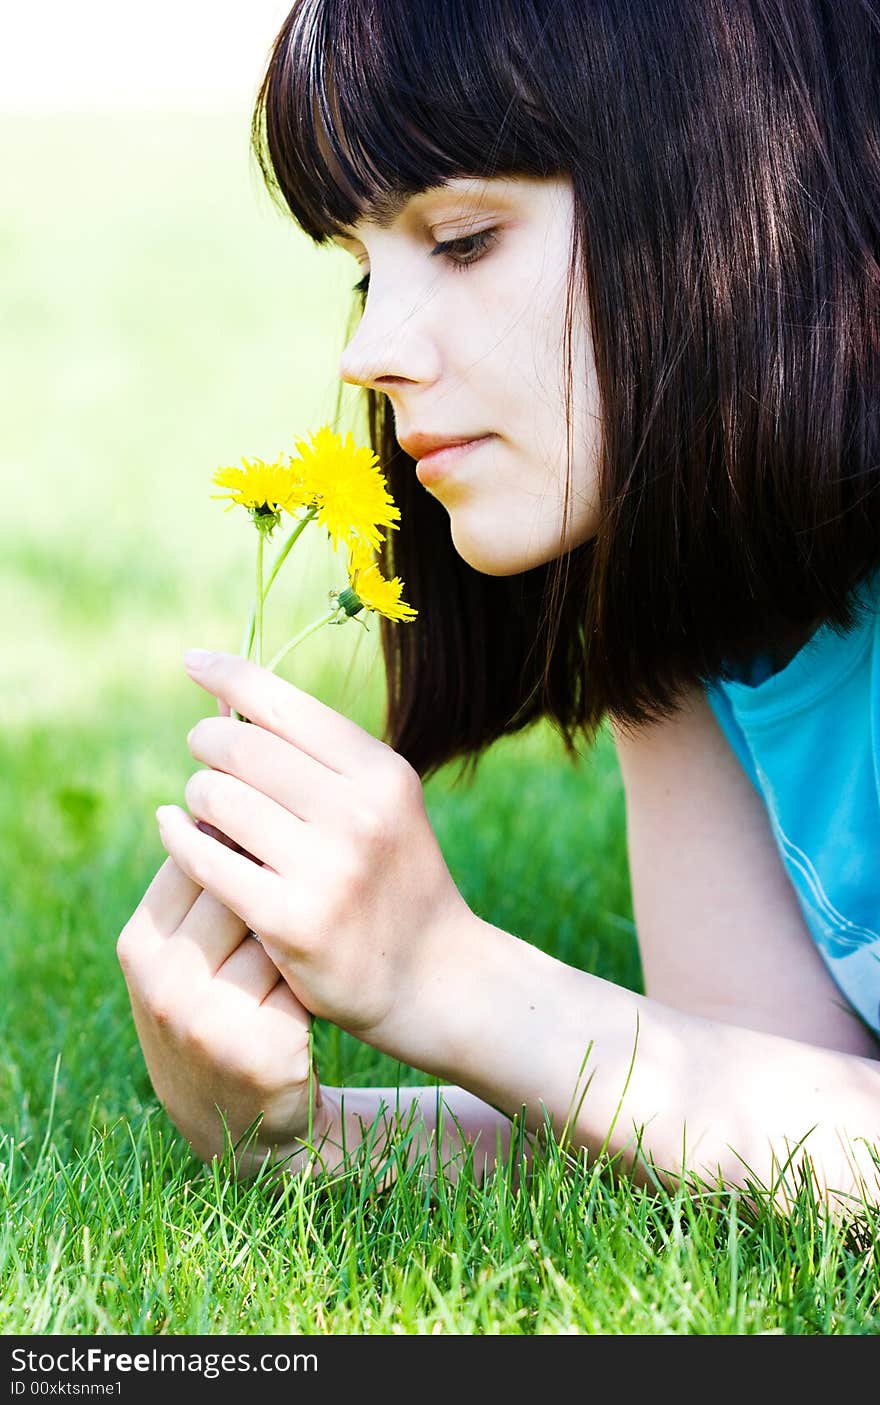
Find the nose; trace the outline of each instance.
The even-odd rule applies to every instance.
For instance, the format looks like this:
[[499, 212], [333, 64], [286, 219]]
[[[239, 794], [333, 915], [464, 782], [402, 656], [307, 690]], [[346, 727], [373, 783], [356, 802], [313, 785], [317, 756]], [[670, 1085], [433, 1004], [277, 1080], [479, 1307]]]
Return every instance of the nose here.
[[374, 271], [362, 317], [340, 360], [340, 376], [343, 381], [364, 388], [389, 393], [407, 386], [431, 384], [439, 377], [441, 364], [439, 348], [426, 302], [406, 295], [405, 290], [393, 287], [380, 288]]

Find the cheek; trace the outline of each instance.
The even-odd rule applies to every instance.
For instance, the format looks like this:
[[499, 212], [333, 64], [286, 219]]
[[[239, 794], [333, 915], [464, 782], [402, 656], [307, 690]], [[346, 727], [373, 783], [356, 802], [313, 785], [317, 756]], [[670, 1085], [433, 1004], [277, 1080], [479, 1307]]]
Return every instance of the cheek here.
[[564, 330], [568, 312], [564, 290], [537, 310], [530, 323], [532, 382], [535, 388], [532, 405], [536, 434], [550, 480], [564, 478], [570, 451], [573, 493], [577, 499], [594, 498], [599, 464], [600, 438], [599, 398], [591, 334], [585, 308], [576, 308], [568, 346]]
[[[462, 300], [456, 323], [461, 332], [459, 347], [468, 349], [461, 364], [463, 376], [484, 405], [486, 421], [496, 425], [514, 451], [519, 470], [513, 470], [535, 509], [535, 492], [555, 499], [566, 472], [570, 420], [574, 498], [581, 503], [593, 499], [598, 463], [598, 396], [590, 330], [585, 306], [575, 307], [571, 341], [571, 391], [564, 330], [568, 313], [567, 278], [559, 276], [536, 280], [533, 266], [518, 278], [515, 273], [481, 290], [481, 296]], [[510, 478], [513, 463], [499, 465], [500, 476]]]
[[[475, 275], [465, 273], [448, 325], [455, 326], [455, 343], [464, 354], [460, 361], [471, 376], [516, 400], [525, 394], [559, 402], [564, 392], [564, 334], [566, 307], [566, 280], [558, 276], [536, 279], [534, 264], [519, 259], [515, 265], [493, 266], [478, 286]], [[528, 404], [521, 408], [528, 418], [534, 405]]]
[[518, 317], [508, 324], [507, 334], [499, 346], [501, 372], [520, 421], [533, 424], [547, 450], [554, 458], [565, 441], [565, 425], [567, 373], [565, 349], [565, 298], [539, 285], [522, 308]]

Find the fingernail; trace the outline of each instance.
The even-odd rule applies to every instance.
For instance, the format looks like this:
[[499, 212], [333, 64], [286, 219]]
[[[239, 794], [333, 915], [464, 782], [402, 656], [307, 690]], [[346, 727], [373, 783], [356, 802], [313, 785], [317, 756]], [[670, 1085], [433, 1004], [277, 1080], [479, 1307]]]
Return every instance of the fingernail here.
[[171, 807], [167, 805], [162, 805], [157, 808], [155, 813], [158, 822], [161, 825], [166, 816], [170, 813]]
[[210, 651], [202, 649], [190, 649], [184, 653], [183, 659], [184, 665], [189, 671], [198, 671], [207, 667], [216, 658], [216, 654]]

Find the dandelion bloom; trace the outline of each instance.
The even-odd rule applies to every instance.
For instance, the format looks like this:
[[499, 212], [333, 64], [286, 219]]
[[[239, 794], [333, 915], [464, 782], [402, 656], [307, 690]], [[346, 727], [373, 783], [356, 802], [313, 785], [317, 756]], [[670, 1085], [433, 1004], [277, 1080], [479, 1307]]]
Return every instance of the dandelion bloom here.
[[357, 446], [350, 431], [345, 438], [324, 426], [312, 434], [309, 442], [296, 441], [296, 449], [301, 458], [292, 461], [293, 470], [299, 474], [308, 502], [317, 509], [317, 519], [331, 536], [335, 549], [343, 542], [350, 550], [358, 541], [376, 549], [384, 538], [380, 528], [395, 528], [401, 515], [389, 493], [376, 456], [369, 447]]
[[[349, 569], [350, 591], [365, 609], [378, 613], [392, 621], [405, 622], [416, 617], [417, 611], [401, 599], [403, 584], [397, 576], [388, 581], [380, 574], [377, 562], [368, 548], [356, 544], [350, 554]], [[340, 598], [348, 613], [354, 613], [347, 604]]]
[[293, 466], [278, 461], [268, 464], [260, 458], [252, 459], [243, 458], [241, 467], [221, 467], [214, 473], [213, 483], [229, 491], [211, 495], [217, 499], [230, 498], [227, 511], [237, 504], [246, 507], [256, 523], [270, 529], [278, 523], [281, 511], [293, 512], [306, 505], [301, 476]]

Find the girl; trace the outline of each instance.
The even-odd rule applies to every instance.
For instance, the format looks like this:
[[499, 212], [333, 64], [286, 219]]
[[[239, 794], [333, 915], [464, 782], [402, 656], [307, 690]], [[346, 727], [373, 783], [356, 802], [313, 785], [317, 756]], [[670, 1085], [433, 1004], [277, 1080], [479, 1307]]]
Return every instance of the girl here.
[[[605, 1148], [634, 1174], [783, 1187], [806, 1173], [833, 1204], [880, 1200], [874, 1146], [880, 1134], [880, 636], [877, 619], [880, 557], [880, 8], [868, 0], [297, 0], [274, 45], [255, 112], [254, 140], [267, 180], [313, 240], [339, 243], [358, 264], [362, 317], [342, 359], [341, 377], [367, 391], [372, 436], [403, 518], [382, 563], [403, 577], [418, 620], [383, 631], [389, 705], [385, 743], [274, 675], [230, 655], [193, 653], [186, 667], [221, 707], [189, 733], [196, 770], [181, 807], [158, 812], [166, 860], [117, 943], [143, 1051], [158, 1098], [199, 1155], [209, 1159], [261, 1118], [239, 1166], [333, 1167], [389, 1114], [415, 1124], [441, 1161], [467, 1146], [483, 1169], [504, 1154], [518, 1113], [532, 1134], [547, 1124], [593, 1154]], [[543, 716], [553, 721], [571, 751], [609, 718], [619, 751], [644, 995], [570, 967], [476, 916], [455, 887], [425, 813], [420, 779]], [[443, 1090], [318, 1088], [309, 1075], [309, 1011], [444, 1083]]]

